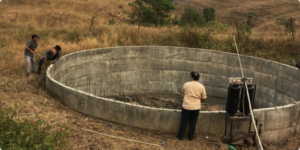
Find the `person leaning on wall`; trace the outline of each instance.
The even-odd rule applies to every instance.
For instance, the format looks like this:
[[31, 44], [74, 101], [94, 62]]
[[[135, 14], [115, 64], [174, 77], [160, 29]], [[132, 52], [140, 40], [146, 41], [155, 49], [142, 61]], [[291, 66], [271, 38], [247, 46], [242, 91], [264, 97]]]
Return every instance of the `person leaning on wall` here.
[[293, 64], [293, 66], [298, 67], [296, 68], [300, 69], [300, 63], [298, 62], [294, 59], [292, 62]]
[[41, 69], [43, 62], [51, 61], [51, 64], [53, 64], [59, 60], [61, 56], [61, 47], [59, 45], [55, 45], [57, 46], [51, 48], [46, 52], [46, 56], [45, 57], [40, 59], [38, 70], [38, 74], [41, 74]]
[[188, 137], [189, 140], [192, 140], [194, 136], [195, 128], [197, 124], [197, 121], [201, 107], [201, 102], [205, 101], [207, 97], [205, 87], [201, 84], [198, 81], [200, 77], [199, 73], [197, 72], [192, 72], [190, 73], [191, 77], [191, 82], [188, 82], [184, 84], [182, 91], [184, 98], [182, 108], [182, 114], [179, 131], [177, 138], [180, 140], [184, 140], [183, 139], [188, 121], [190, 122], [190, 127]]

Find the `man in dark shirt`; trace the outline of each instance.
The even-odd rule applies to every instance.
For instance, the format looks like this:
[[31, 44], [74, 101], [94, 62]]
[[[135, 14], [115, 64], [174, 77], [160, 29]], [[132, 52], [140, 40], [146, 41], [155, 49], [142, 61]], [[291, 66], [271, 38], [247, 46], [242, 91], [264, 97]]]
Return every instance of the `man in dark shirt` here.
[[25, 47], [24, 55], [27, 63], [26, 65], [26, 69], [27, 71], [26, 76], [29, 77], [30, 73], [30, 61], [32, 64], [32, 72], [35, 72], [35, 66], [36, 60], [35, 62], [34, 52], [40, 57], [41, 57], [39, 53], [37, 51], [37, 46], [38, 48], [37, 42], [38, 36], [36, 35], [32, 35], [32, 40], [28, 41]]
[[46, 53], [45, 57], [40, 59], [38, 71], [38, 75], [39, 74], [41, 73], [41, 67], [44, 61], [46, 61], [50, 60], [52, 64], [59, 60], [61, 56], [61, 47], [58, 45], [57, 45], [54, 47], [49, 49]]

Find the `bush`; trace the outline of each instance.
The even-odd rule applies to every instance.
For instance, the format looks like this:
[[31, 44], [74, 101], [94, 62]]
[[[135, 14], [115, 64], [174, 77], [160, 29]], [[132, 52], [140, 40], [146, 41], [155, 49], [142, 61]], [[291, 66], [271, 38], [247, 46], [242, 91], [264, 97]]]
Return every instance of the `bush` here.
[[114, 25], [115, 24], [115, 20], [113, 19], [109, 19], [109, 25]]
[[212, 7], [208, 8], [204, 8], [203, 13], [204, 17], [206, 21], [207, 22], [216, 20], [215, 19], [215, 15], [216, 17], [215, 13], [215, 9]]
[[23, 120], [17, 119], [18, 109], [14, 109], [10, 108], [4, 110], [0, 108], [0, 149], [27, 149], [40, 150], [40, 149], [44, 150], [49, 149], [61, 149], [65, 147], [66, 142], [65, 138], [69, 135], [67, 127], [61, 126], [60, 130], [53, 131], [50, 125], [41, 120], [37, 117], [33, 118], [27, 118]]
[[206, 23], [204, 17], [196, 10], [190, 7], [186, 8], [185, 8], [184, 12], [181, 17], [181, 25], [188, 25], [192, 27], [203, 27], [205, 24]]
[[248, 19], [250, 20], [254, 18], [255, 14], [253, 12], [249, 12], [245, 14]]
[[174, 18], [172, 18], [171, 22], [172, 20], [172, 25], [180, 25], [181, 24], [180, 19], [179, 21], [176, 15]]
[[67, 39], [72, 42], [77, 42], [81, 39], [79, 38], [80, 36], [79, 32], [75, 29], [70, 33], [69, 34]]
[[169, 24], [171, 17], [170, 12], [176, 8], [173, 4], [171, 0], [136, 0], [128, 5], [132, 8], [132, 12], [128, 13], [127, 13], [133, 23], [137, 23], [140, 25], [146, 26], [155, 25], [155, 27], [161, 26]]
[[212, 37], [210, 33], [211, 32], [206, 32], [202, 33], [193, 28], [189, 28], [185, 27], [180, 31], [179, 36], [182, 44], [187, 47], [203, 48], [206, 49], [213, 49], [218, 45], [214, 39]]

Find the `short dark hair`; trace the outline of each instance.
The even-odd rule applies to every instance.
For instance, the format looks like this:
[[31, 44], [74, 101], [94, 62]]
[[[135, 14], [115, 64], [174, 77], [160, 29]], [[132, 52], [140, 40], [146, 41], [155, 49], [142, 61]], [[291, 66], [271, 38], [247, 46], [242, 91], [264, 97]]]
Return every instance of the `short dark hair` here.
[[34, 34], [33, 36], [32, 34], [32, 39], [36, 37], [38, 38], [38, 36]]
[[190, 74], [193, 79], [197, 81], [198, 81], [200, 76], [198, 72], [196, 72], [192, 71]]
[[56, 50], [61, 51], [61, 47], [58, 45], [56, 45], [55, 48]]

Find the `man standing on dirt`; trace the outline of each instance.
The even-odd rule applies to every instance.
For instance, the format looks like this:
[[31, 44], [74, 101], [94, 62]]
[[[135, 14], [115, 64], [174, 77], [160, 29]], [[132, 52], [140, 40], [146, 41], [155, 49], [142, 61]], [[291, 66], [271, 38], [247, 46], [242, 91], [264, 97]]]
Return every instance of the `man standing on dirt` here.
[[198, 72], [192, 72], [190, 73], [191, 77], [191, 82], [189, 82], [185, 83], [182, 90], [184, 97], [184, 99], [182, 107], [182, 114], [180, 126], [178, 136], [177, 138], [180, 140], [184, 140], [183, 139], [188, 121], [190, 122], [190, 127], [189, 131], [188, 138], [191, 141], [193, 139], [196, 125], [199, 114], [199, 112], [201, 108], [201, 102], [205, 101], [207, 97], [205, 87], [201, 84], [198, 81], [200, 76]]
[[32, 35], [32, 40], [28, 41], [25, 47], [25, 51], [24, 53], [27, 64], [26, 65], [26, 71], [27, 69], [26, 77], [29, 77], [30, 73], [30, 61], [32, 64], [32, 71], [33, 73], [35, 72], [35, 68], [36, 60], [35, 62], [34, 52], [40, 57], [41, 57], [39, 53], [37, 51], [37, 46], [38, 48], [37, 42], [38, 36], [36, 35]]
[[38, 74], [41, 74], [41, 68], [44, 61], [46, 62], [46, 61], [50, 60], [52, 65], [53, 63], [57, 62], [60, 59], [61, 55], [61, 47], [58, 45], [56, 45], [56, 46], [49, 49], [46, 53], [45, 57], [40, 59], [38, 70]]

